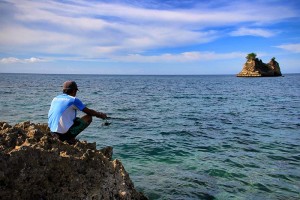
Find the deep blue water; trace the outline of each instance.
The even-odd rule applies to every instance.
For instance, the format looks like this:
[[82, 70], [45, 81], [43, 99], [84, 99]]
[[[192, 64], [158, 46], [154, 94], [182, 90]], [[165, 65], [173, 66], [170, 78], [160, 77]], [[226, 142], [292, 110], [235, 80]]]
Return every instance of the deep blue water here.
[[271, 199], [300, 199], [300, 74], [289, 74], [284, 77], [272, 78], [238, 78], [234, 76], [115, 76], [101, 75], [50, 75], [16, 74], [0, 74], [0, 120], [12, 124], [29, 120], [35, 123], [46, 123], [48, 110], [53, 97], [60, 93], [62, 83], [66, 80], [71, 79], [76, 81], [80, 90], [77, 95], [89, 108], [105, 112], [112, 118], [110, 126], [102, 126], [102, 120], [95, 118], [91, 126], [80, 135], [78, 139], [96, 143], [99, 149], [106, 146], [114, 146], [114, 158], [121, 160], [138, 190], [143, 192], [151, 199]]

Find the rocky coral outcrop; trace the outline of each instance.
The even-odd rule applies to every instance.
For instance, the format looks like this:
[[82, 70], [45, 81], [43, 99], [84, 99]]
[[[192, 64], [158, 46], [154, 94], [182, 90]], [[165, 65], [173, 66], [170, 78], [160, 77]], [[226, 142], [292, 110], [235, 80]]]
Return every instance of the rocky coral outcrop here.
[[256, 54], [253, 53], [254, 56], [249, 56], [250, 54], [248, 55], [247, 60], [243, 67], [242, 71], [238, 74], [237, 73], [237, 77], [265, 77], [282, 76], [279, 64], [276, 60], [275, 62], [275, 58], [272, 58], [270, 62], [266, 64], [267, 63], [263, 63], [261, 59], [256, 58]]
[[119, 160], [112, 160], [112, 148], [108, 147], [101, 150], [96, 150], [96, 143], [90, 143], [78, 141], [73, 145], [60, 141], [52, 136], [48, 129], [47, 124], [33, 124], [29, 122], [24, 122], [11, 126], [4, 122], [0, 122], [0, 199], [147, 199], [144, 195], [136, 190], [128, 174]]

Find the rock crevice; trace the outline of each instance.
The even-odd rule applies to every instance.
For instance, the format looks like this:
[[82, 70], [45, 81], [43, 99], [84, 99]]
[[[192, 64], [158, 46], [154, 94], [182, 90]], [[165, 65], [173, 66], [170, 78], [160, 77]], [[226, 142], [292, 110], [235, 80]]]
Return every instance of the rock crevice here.
[[11, 126], [4, 122], [0, 122], [0, 196], [4, 199], [148, 199], [144, 195], [136, 190], [128, 174], [119, 160], [112, 160], [112, 147], [107, 147], [101, 150], [96, 150], [96, 143], [88, 143], [84, 141], [78, 141], [73, 145], [60, 141], [51, 135], [46, 124], [35, 124], [28, 122], [21, 123]]

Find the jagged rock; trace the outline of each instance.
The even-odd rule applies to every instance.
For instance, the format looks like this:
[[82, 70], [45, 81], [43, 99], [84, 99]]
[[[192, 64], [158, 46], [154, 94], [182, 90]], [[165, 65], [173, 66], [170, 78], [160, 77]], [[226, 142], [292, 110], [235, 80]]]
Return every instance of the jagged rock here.
[[96, 143], [90, 143], [78, 141], [73, 145], [60, 141], [51, 135], [46, 124], [33, 124], [29, 122], [24, 122], [11, 126], [5, 122], [0, 122], [0, 195], [1, 199], [99, 199], [147, 199], [144, 195], [136, 190], [128, 174], [119, 160], [112, 160], [112, 147], [108, 147], [101, 150], [96, 150]]
[[264, 63], [260, 60], [256, 58], [252, 58], [254, 59], [248, 59], [244, 65], [242, 70], [238, 75], [237, 73], [237, 77], [267, 77], [278, 76], [282, 76], [278, 61], [275, 61], [275, 58], [271, 59], [271, 61], [270, 62], [266, 64]]

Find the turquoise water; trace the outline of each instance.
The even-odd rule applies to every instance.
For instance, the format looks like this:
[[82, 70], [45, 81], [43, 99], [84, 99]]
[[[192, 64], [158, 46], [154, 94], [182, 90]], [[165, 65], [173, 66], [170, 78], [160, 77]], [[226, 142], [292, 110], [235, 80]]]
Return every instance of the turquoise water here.
[[151, 199], [290, 199], [300, 199], [300, 74], [291, 74], [276, 78], [237, 78], [233, 76], [123, 76], [77, 75], [0, 74], [0, 120], [13, 124], [27, 120], [36, 123], [46, 123], [48, 110], [53, 97], [60, 93], [62, 83], [69, 79], [75, 80], [79, 86], [78, 96], [88, 107], [105, 112], [112, 118], [110, 126], [102, 126], [102, 121], [95, 118], [91, 126], [79, 136], [79, 139], [97, 143], [97, 147], [114, 146], [114, 158], [121, 160], [138, 190], [142, 191]]

